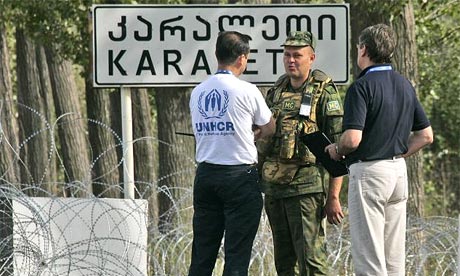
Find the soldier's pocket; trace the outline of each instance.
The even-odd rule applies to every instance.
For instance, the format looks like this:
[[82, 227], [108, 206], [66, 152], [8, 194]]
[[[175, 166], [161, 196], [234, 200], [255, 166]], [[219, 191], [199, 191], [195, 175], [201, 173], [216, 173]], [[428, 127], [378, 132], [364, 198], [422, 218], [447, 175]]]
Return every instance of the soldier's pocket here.
[[284, 120], [283, 122], [282, 120], [282, 125], [280, 143], [280, 150], [279, 157], [282, 159], [289, 159], [293, 157], [295, 152], [296, 144], [296, 134], [298, 121], [296, 120]]
[[297, 164], [287, 164], [276, 162], [271, 161], [267, 161], [263, 164], [262, 171], [262, 177], [264, 181], [272, 183], [281, 184], [289, 184], [293, 180], [296, 173], [299, 167]]
[[299, 142], [298, 149], [298, 158], [303, 162], [309, 164], [315, 164], [316, 160], [316, 158], [310, 151], [306, 145], [301, 142]]
[[265, 155], [269, 155], [273, 149], [274, 146], [273, 139], [272, 137], [266, 137], [262, 139], [259, 139], [256, 143], [257, 150], [259, 154]]

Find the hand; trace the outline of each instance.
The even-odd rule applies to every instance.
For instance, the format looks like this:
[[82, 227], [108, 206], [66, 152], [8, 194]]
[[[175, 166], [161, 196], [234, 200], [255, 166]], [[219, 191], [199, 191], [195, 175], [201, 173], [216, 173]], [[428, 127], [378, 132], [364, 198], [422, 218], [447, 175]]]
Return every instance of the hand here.
[[255, 141], [259, 139], [261, 134], [261, 130], [257, 125], [253, 125], [252, 128], [254, 135], [254, 139]]
[[337, 151], [337, 145], [338, 144], [334, 143], [327, 146], [326, 146], [324, 151], [328, 153], [332, 160], [338, 161], [344, 159], [344, 156], [338, 154]]
[[328, 199], [326, 203], [325, 209], [325, 213], [324, 215], [326, 216], [329, 223], [336, 225], [340, 224], [342, 220], [344, 217], [339, 199]]

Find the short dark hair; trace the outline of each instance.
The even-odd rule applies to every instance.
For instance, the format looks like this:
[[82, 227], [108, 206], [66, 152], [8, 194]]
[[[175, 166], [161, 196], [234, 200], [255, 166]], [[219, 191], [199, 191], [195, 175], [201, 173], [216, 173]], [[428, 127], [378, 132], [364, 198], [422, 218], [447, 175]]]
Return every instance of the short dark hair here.
[[216, 44], [216, 48], [215, 53], [217, 59], [220, 64], [229, 65], [236, 61], [239, 56], [243, 54], [249, 54], [250, 49], [249, 44], [250, 36], [234, 31], [225, 31], [219, 33]]
[[388, 26], [384, 24], [377, 24], [366, 28], [362, 31], [359, 37], [359, 44], [366, 46], [370, 60], [376, 63], [391, 63], [391, 59], [393, 55], [394, 51], [396, 47], [396, 37], [394, 31]]

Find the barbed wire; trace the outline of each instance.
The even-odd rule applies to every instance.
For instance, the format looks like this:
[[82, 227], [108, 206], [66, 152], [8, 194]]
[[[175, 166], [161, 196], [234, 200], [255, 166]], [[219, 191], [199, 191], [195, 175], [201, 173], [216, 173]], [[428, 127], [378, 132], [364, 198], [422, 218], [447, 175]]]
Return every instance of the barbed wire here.
[[[179, 176], [192, 180], [196, 168], [193, 156], [189, 156], [179, 170], [167, 175], [161, 175], [153, 182], [135, 181], [135, 186], [145, 188], [135, 190], [140, 200], [108, 199], [94, 196], [91, 191], [85, 191], [88, 181], [101, 187], [101, 196], [105, 196], [107, 191], [115, 189], [122, 193], [122, 183], [103, 183], [100, 177], [67, 183], [46, 183], [41, 179], [35, 183], [17, 183], [6, 177], [6, 172], [0, 172], [0, 276], [19, 275], [86, 275], [133, 275], [167, 276], [186, 275], [189, 266], [193, 234], [191, 216], [193, 212], [192, 201], [193, 194], [192, 183], [179, 183], [174, 187], [163, 185], [164, 181]], [[407, 275], [456, 275], [458, 265], [458, 219], [443, 217], [429, 217], [420, 219], [409, 218], [407, 227], [406, 260]], [[330, 265], [330, 275], [354, 275], [350, 247], [349, 225], [346, 217], [339, 226], [327, 225], [327, 245]], [[267, 216], [263, 213], [253, 248], [249, 275], [275, 276], [272, 236]], [[19, 144], [22, 148], [37, 135], [46, 132], [53, 138], [56, 127], [73, 127], [68, 121], [65, 125], [46, 122], [46, 129], [37, 130]], [[116, 142], [92, 160], [86, 175], [90, 176], [95, 165], [105, 154], [122, 146], [121, 138], [117, 136]], [[167, 199], [169, 208], [156, 217], [157, 206], [147, 206], [151, 196]], [[76, 191], [88, 197], [82, 198], [70, 197], [64, 198], [46, 188], [51, 184], [58, 187], [58, 191], [67, 190]], [[142, 137], [133, 142], [160, 144], [185, 152], [180, 145], [169, 144], [154, 137]], [[27, 163], [19, 156], [19, 149], [14, 149], [5, 136], [0, 123], [0, 142], [11, 148], [16, 161], [23, 166]], [[98, 121], [78, 117], [72, 121], [79, 123], [83, 120], [103, 130], [115, 133], [110, 127]], [[221, 247], [213, 275], [221, 275], [223, 268], [224, 253]], [[54, 154], [62, 167], [64, 164], [52, 139], [48, 162]], [[124, 159], [120, 159], [112, 170], [118, 170]], [[31, 108], [25, 108], [38, 116], [43, 117]], [[29, 195], [42, 195], [35, 198]]]

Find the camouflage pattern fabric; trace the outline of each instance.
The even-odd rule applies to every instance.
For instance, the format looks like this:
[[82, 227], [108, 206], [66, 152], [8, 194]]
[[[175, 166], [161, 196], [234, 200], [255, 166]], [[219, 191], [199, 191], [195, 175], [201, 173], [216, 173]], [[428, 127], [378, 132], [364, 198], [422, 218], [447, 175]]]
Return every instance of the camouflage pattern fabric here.
[[312, 106], [309, 118], [298, 116], [302, 97], [302, 93], [289, 91], [289, 78], [285, 75], [281, 76], [274, 86], [267, 93], [266, 101], [272, 112], [276, 121], [276, 133], [271, 137], [257, 142], [259, 154], [259, 167], [262, 175], [261, 188], [264, 193], [280, 197], [285, 197], [307, 193], [324, 192], [324, 170], [316, 164], [315, 157], [299, 139], [300, 136], [319, 130], [323, 132], [334, 142], [339, 140], [341, 133], [343, 110], [340, 96], [335, 86], [328, 76], [319, 70], [312, 71], [304, 92], [312, 94]]
[[278, 276], [291, 276], [298, 275], [302, 276], [319, 275], [327, 275], [327, 254], [325, 240], [325, 221], [321, 215], [324, 206], [325, 198], [323, 193], [309, 194], [286, 198], [278, 199], [267, 195], [265, 198], [265, 209], [272, 229], [274, 246], [275, 264]]
[[316, 47], [316, 41], [314, 37], [310, 32], [298, 31], [291, 31], [284, 44], [280, 45], [283, 46], [291, 46], [295, 47], [310, 46], [314, 51]]
[[271, 182], [275, 182], [275, 181], [279, 184], [287, 184], [291, 183], [299, 167], [300, 166], [292, 162], [291, 164], [287, 163], [275, 162], [271, 161], [267, 161], [263, 163], [262, 172], [262, 177], [264, 181]]

